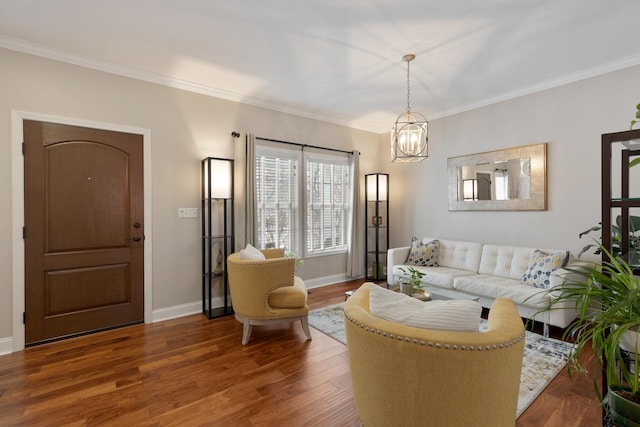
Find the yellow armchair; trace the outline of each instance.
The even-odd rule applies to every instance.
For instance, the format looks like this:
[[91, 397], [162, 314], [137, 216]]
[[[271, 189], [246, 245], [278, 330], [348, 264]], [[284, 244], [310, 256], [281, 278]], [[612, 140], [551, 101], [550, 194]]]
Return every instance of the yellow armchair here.
[[231, 297], [236, 319], [243, 324], [243, 333], [242, 344], [246, 345], [251, 334], [253, 325], [260, 325], [276, 321], [299, 319], [307, 338], [311, 339], [308, 323], [307, 289], [302, 279], [294, 275], [294, 259], [285, 257], [283, 249], [266, 249], [262, 251], [266, 258], [265, 260], [248, 260], [240, 259], [239, 253], [232, 253], [227, 260], [227, 267]]
[[376, 284], [364, 283], [345, 303], [345, 328], [355, 403], [360, 420], [365, 427], [385, 426], [448, 426], [500, 427], [515, 425], [522, 362], [525, 339], [523, 323], [512, 301], [504, 298], [496, 299], [489, 312], [487, 332], [476, 333], [421, 329], [387, 321], [371, 315], [369, 305], [369, 289]]

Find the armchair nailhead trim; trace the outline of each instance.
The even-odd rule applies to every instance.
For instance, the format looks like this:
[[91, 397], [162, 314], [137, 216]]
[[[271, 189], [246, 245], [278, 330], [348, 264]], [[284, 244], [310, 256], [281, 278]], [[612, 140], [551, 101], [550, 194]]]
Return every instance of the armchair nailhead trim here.
[[371, 328], [362, 323], [355, 320], [345, 313], [345, 318], [357, 326], [367, 331], [402, 342], [409, 343], [418, 344], [422, 346], [428, 345], [430, 347], [458, 350], [465, 351], [485, 351], [508, 348], [522, 341], [525, 337], [524, 333], [518, 337], [509, 342], [504, 343], [492, 344], [484, 346], [477, 346], [461, 344], [446, 344], [430, 341], [426, 341], [421, 339], [398, 335], [377, 329]]

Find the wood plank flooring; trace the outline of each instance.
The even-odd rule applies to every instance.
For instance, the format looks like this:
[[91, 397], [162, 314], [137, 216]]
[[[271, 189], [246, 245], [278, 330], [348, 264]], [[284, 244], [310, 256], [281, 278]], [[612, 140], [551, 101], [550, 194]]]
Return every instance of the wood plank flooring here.
[[[352, 395], [346, 347], [312, 328], [313, 341], [306, 341], [298, 321], [277, 326], [255, 327], [249, 345], [241, 346], [242, 326], [231, 316], [209, 321], [204, 315], [194, 315], [148, 325], [139, 325], [43, 345], [0, 357], [0, 426], [77, 426], [96, 425], [121, 426], [359, 426]], [[600, 426], [600, 412], [590, 378], [570, 379], [562, 372], [516, 422], [517, 427]], [[353, 281], [311, 290], [309, 300], [312, 309], [344, 301], [344, 291], [357, 288], [362, 281]]]

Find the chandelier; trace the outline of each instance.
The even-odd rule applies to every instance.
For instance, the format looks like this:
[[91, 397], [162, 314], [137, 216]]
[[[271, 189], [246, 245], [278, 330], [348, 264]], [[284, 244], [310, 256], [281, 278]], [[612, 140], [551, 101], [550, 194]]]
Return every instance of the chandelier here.
[[424, 160], [428, 155], [428, 123], [424, 115], [416, 112], [412, 112], [410, 108], [410, 62], [415, 59], [415, 54], [407, 54], [402, 57], [402, 61], [407, 62], [407, 110], [399, 115], [392, 129], [391, 136], [391, 156], [393, 162], [418, 162]]

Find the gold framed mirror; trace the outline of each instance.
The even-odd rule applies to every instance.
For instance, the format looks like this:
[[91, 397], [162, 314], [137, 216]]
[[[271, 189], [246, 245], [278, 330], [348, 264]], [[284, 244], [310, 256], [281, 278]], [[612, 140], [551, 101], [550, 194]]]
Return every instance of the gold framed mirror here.
[[546, 143], [536, 144], [449, 158], [447, 160], [449, 211], [546, 210]]

